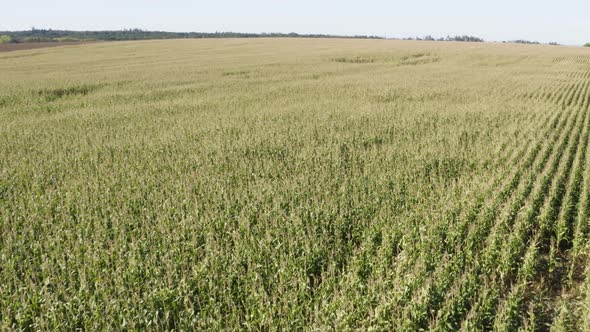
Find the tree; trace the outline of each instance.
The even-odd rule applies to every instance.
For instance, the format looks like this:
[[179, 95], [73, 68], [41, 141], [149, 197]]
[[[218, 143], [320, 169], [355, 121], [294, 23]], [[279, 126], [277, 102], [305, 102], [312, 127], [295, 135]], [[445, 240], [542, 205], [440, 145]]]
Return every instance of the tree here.
[[587, 43], [583, 46], [586, 47], [590, 47], [590, 43]]
[[12, 43], [15, 42], [11, 35], [0, 35], [0, 44]]

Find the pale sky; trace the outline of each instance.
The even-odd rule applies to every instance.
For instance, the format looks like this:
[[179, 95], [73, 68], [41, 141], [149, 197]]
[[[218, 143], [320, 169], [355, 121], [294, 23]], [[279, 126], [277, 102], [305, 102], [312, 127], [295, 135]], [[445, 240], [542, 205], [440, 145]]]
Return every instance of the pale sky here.
[[341, 0], [250, 0], [244, 1], [228, 0], [195, 1], [181, 0], [0, 0], [0, 30], [27, 30], [31, 27], [78, 30], [116, 30], [128, 28], [140, 28], [150, 30], [211, 32], [220, 31], [251, 32], [284, 32], [338, 34], [347, 35], [377, 35], [387, 37], [432, 36], [461, 35], [466, 34], [481, 37], [488, 41], [523, 39], [577, 45], [590, 42], [590, 0], [490, 0], [486, 1], [466, 0], [424, 0], [420, 1], [374, 0], [357, 1]]

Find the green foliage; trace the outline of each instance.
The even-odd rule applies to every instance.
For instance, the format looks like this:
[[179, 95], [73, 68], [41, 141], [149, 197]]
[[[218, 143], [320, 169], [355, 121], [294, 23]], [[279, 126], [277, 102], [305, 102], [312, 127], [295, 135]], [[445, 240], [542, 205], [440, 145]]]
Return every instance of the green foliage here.
[[473, 36], [466, 35], [458, 36], [453, 36], [455, 37], [449, 36], [445, 37], [435, 38], [430, 35], [425, 36], [421, 38], [422, 37], [410, 38], [404, 38], [404, 40], [411, 40], [438, 41], [445, 41], [472, 42], [483, 42], [485, 41], [481, 38]]
[[586, 47], [590, 47], [590, 43], [587, 43], [583, 46]]
[[508, 41], [512, 43], [524, 44], [528, 44], [537, 45], [541, 43], [537, 41], [521, 40], [516, 40], [512, 41]]
[[32, 43], [41, 42], [53, 42], [56, 41], [52, 38], [46, 37], [33, 36], [29, 36], [21, 39], [22, 42]]
[[14, 39], [9, 35], [0, 35], [0, 44], [13, 43], [14, 41]]
[[36, 42], [45, 41], [73, 41], [96, 40], [110, 41], [131, 40], [164, 39], [205, 38], [265, 38], [269, 37], [276, 38], [343, 38], [366, 39], [380, 39], [383, 37], [375, 36], [342, 36], [319, 34], [276, 33], [262, 33], [258, 34], [254, 33], [220, 32], [211, 33], [201, 32], [180, 32], [150, 31], [139, 29], [133, 29], [106, 31], [75, 31], [63, 30], [41, 29], [34, 29], [26, 31], [11, 31], [9, 32], [16, 40], [21, 41]]
[[85, 84], [83, 85], [79, 85], [60, 88], [44, 89], [39, 90], [37, 93], [44, 101], [53, 101], [62, 98], [72, 96], [80, 95], [84, 96], [100, 87], [100, 85], [94, 84], [91, 85]]
[[53, 39], [53, 40], [60, 42], [78, 42], [83, 41], [77, 38], [71, 37], [58, 37]]
[[228, 39], [91, 44], [54, 50], [0, 53], [0, 330], [296, 330], [358, 330], [401, 331], [589, 329], [590, 278], [587, 274], [590, 228], [590, 56], [581, 48], [421, 43], [397, 41]]

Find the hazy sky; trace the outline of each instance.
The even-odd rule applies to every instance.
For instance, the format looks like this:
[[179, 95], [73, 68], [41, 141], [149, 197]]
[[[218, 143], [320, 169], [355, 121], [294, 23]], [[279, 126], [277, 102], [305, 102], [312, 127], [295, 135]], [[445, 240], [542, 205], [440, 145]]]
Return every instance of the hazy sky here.
[[371, 0], [359, 1], [339, 0], [273, 0], [222, 0], [200, 1], [177, 0], [1, 0], [0, 30], [27, 30], [32, 27], [41, 28], [84, 30], [140, 28], [152, 30], [191, 31], [281, 32], [378, 35], [388, 37], [422, 36], [426, 35], [441, 36], [463, 34], [475, 35], [491, 41], [520, 39], [537, 40], [543, 42], [555, 41], [566, 44], [578, 44], [590, 42], [590, 0], [489, 0], [485, 1], [467, 0], [425, 0], [421, 1]]

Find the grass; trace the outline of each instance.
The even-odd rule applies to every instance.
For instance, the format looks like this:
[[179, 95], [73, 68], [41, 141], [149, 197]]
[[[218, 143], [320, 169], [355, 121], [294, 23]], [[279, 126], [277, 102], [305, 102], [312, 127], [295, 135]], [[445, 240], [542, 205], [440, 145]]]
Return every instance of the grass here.
[[0, 330], [190, 330], [194, 329], [263, 330], [420, 330], [552, 329], [567, 331], [590, 322], [590, 280], [587, 276], [590, 199], [589, 140], [590, 53], [582, 48], [496, 44], [471, 44], [376, 40], [300, 39], [213, 39], [105, 43], [0, 53], [0, 285]]

